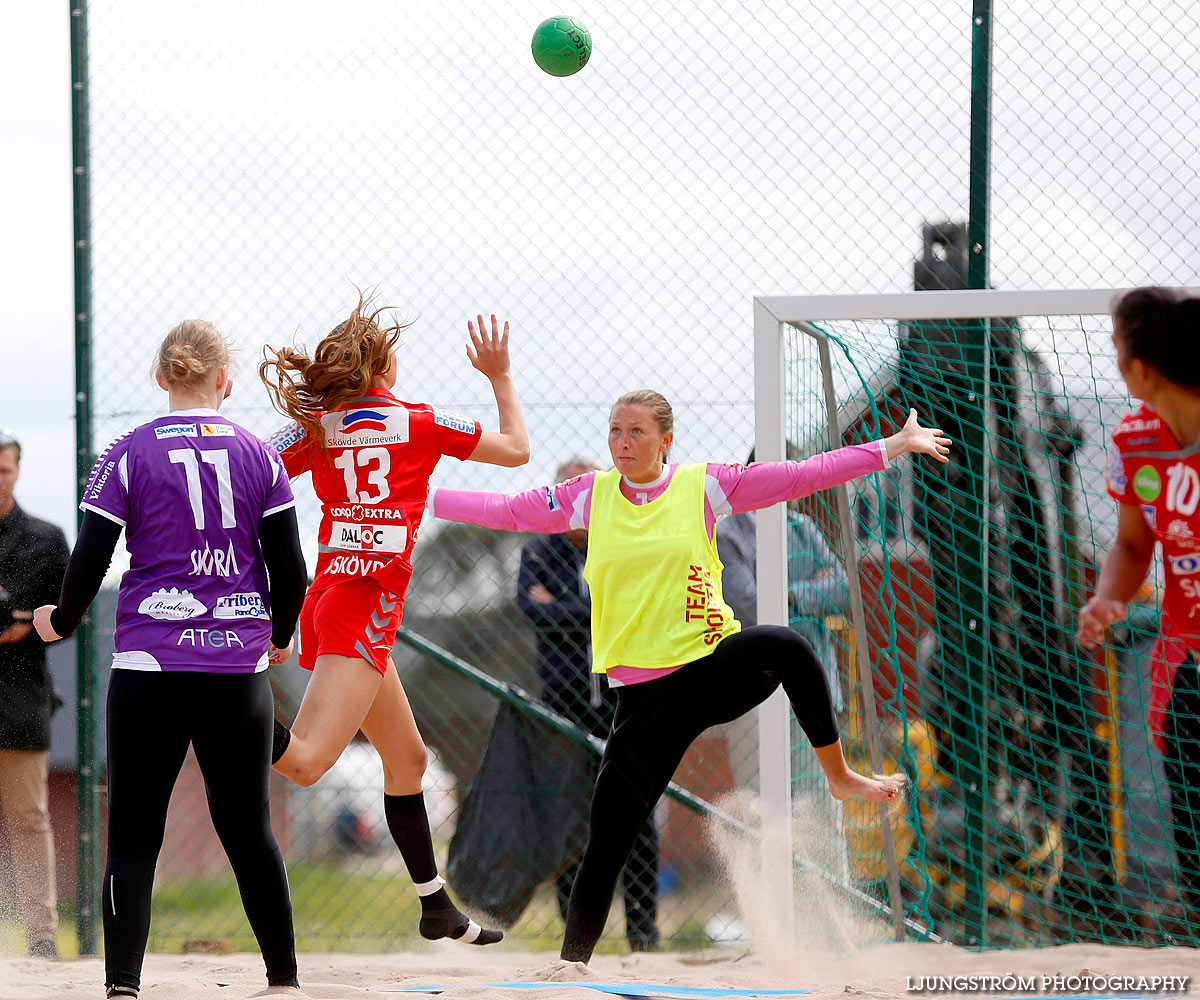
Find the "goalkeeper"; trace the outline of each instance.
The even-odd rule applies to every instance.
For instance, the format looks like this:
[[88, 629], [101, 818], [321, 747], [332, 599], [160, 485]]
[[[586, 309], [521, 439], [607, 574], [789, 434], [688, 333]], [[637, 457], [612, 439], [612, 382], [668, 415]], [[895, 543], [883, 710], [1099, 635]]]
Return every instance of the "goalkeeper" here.
[[939, 430], [920, 427], [914, 410], [902, 430], [888, 438], [796, 461], [749, 466], [714, 464], [671, 465], [667, 459], [673, 439], [673, 413], [668, 401], [656, 392], [644, 390], [620, 396], [611, 410], [607, 439], [615, 468], [513, 496], [440, 489], [430, 493], [429, 508], [437, 517], [503, 529], [545, 532], [589, 530], [585, 573], [592, 599], [593, 669], [617, 689], [617, 712], [601, 764], [591, 806], [588, 842], [569, 902], [562, 959], [588, 962], [603, 930], [618, 877], [638, 831], [657, 802], [688, 747], [706, 728], [741, 717], [782, 685], [837, 798], [860, 797], [884, 802], [897, 796], [900, 778], [871, 778], [852, 771], [844, 759], [827, 678], [806, 640], [783, 626], [742, 628], [723, 599], [714, 532], [717, 517], [792, 499], [883, 469], [906, 452], [922, 452], [947, 462], [950, 442]]

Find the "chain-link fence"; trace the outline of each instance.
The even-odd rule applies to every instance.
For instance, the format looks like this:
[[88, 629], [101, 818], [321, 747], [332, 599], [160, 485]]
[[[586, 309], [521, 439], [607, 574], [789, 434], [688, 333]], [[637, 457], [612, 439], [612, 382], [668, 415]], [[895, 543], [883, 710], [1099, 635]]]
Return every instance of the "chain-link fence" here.
[[[513, 472], [448, 461], [435, 473], [434, 485], [511, 491], [549, 482], [561, 461], [578, 455], [604, 464], [607, 409], [619, 392], [651, 385], [676, 405], [676, 460], [743, 460], [753, 445], [750, 298], [757, 293], [908, 290], [924, 221], [964, 217], [967, 199], [971, 5], [644, 4], [585, 2], [569, 12], [590, 27], [595, 49], [587, 69], [565, 81], [541, 74], [529, 56], [529, 35], [549, 10], [497, 0], [455, 5], [189, 2], [181, 4], [88, 2], [95, 447], [162, 410], [148, 372], [154, 345], [179, 318], [201, 315], [243, 344], [243, 371], [225, 413], [263, 435], [279, 424], [253, 374], [262, 343], [314, 342], [347, 314], [361, 285], [418, 320], [403, 341], [397, 395], [448, 406], [495, 426], [488, 386], [463, 357], [466, 319], [491, 310], [512, 321], [514, 366], [534, 444], [531, 464]], [[1192, 4], [1161, 0], [1136, 12], [1118, 2], [1069, 9], [1041, 0], [996, 10], [992, 279], [998, 284], [1025, 286], [1189, 281], [1196, 272], [1200, 136], [1192, 98], [1200, 85], [1200, 24]], [[416, 902], [381, 822], [378, 759], [356, 745], [313, 790], [278, 785], [274, 812], [292, 876], [301, 948], [415, 945]], [[538, 694], [531, 629], [514, 603], [522, 538], [429, 523], [422, 531], [406, 624], [488, 674]], [[185, 938], [251, 940], [207, 819], [199, 780], [192, 771], [176, 795], [158, 881], [152, 947], [177, 947]], [[442, 852], [488, 741], [498, 700], [431, 657], [398, 647], [396, 662], [435, 760], [428, 796]], [[658, 924], [670, 948], [741, 939], [733, 901], [697, 813], [671, 799], [659, 810]], [[753, 730], [738, 725], [704, 736], [675, 779], [707, 801], [755, 780]], [[513, 931], [524, 942], [550, 945], [561, 935], [551, 872]], [[294, 710], [305, 680], [295, 665], [274, 672], [283, 715]], [[315, 549], [316, 505], [301, 483], [301, 526]], [[605, 946], [621, 946], [620, 904]]]

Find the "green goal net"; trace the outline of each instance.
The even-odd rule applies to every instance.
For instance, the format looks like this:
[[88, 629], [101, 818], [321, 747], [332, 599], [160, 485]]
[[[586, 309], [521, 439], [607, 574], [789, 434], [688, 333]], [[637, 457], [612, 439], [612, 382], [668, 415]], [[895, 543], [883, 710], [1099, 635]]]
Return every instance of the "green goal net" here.
[[[1105, 494], [1110, 433], [1131, 405], [1115, 364], [1108, 307], [1113, 291], [1077, 293], [925, 292], [910, 295], [760, 300], [758, 353], [780, 351], [782, 372], [759, 365], [759, 441], [778, 385], [785, 446], [804, 455], [893, 433], [912, 409], [955, 440], [951, 464], [905, 457], [888, 470], [796, 503], [788, 520], [806, 519], [818, 527], [861, 596], [860, 608], [798, 607], [797, 579], [820, 571], [789, 543], [789, 621], [836, 649], [844, 741], [853, 764], [905, 770], [913, 792], [884, 843], [875, 806], [847, 805], [841, 818], [846, 882], [891, 904], [898, 895], [908, 918], [944, 940], [988, 946], [1047, 944], [1076, 940], [1192, 942], [1199, 928], [1177, 877], [1193, 823], [1168, 779], [1161, 742], [1149, 724], [1154, 670], [1150, 655], [1158, 627], [1158, 570], [1153, 569], [1139, 601], [1102, 651], [1085, 651], [1074, 640], [1075, 619], [1115, 533], [1117, 504]], [[816, 782], [796, 733], [792, 741], [793, 793]], [[894, 882], [888, 886], [888, 855], [894, 856]]]

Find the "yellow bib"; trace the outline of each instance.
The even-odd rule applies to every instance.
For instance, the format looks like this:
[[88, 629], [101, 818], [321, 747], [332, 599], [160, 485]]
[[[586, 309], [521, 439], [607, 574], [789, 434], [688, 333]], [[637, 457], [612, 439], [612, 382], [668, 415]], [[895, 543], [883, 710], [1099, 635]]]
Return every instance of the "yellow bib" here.
[[602, 673], [617, 665], [656, 670], [681, 665], [706, 656], [722, 638], [741, 629], [721, 592], [721, 564], [714, 542], [708, 538], [704, 513], [706, 464], [677, 466], [663, 494], [647, 504], [635, 505], [620, 492], [621, 474], [614, 469], [594, 477], [585, 574], [590, 589], [592, 605], [593, 672]]

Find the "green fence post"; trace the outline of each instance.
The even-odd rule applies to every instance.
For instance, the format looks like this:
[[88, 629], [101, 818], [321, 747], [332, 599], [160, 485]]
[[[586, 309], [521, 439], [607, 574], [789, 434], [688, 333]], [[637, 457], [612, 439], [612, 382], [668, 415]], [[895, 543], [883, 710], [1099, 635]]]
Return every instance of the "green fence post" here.
[[[76, 393], [76, 495], [82, 495], [92, 466], [91, 441], [91, 272], [87, 14], [84, 0], [72, 0], [70, 6], [71, 28], [72, 128]], [[97, 953], [97, 925], [99, 913], [99, 829], [96, 708], [97, 688], [92, 652], [90, 615], [85, 615], [77, 633], [77, 863], [78, 945], [81, 956]]]
[[[990, 321], [981, 319], [966, 325], [962, 353], [968, 389], [962, 424], [962, 456], [967, 494], [961, 500], [965, 514], [962, 556], [964, 566], [978, 566], [978, 580], [963, 586], [962, 599], [965, 677], [966, 738], [958, 767], [964, 796], [967, 940], [980, 947], [986, 943], [987, 863], [985, 825], [989, 816], [987, 723], [985, 716], [989, 690], [988, 586], [989, 522], [986, 512], [988, 473], [987, 439]], [[992, 46], [992, 0], [973, 0], [967, 287], [985, 289], [989, 282], [989, 242]]]

